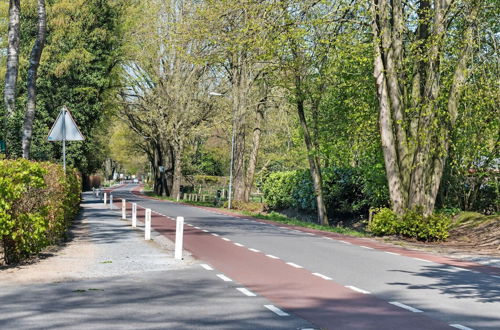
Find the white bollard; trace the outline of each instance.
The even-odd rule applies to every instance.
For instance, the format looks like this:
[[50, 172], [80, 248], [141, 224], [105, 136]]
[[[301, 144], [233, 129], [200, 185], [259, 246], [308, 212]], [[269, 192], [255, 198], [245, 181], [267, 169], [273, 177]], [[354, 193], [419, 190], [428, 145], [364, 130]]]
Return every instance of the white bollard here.
[[176, 225], [175, 246], [175, 259], [182, 260], [183, 237], [183, 235], [184, 217], [178, 216], [177, 218]]
[[107, 194], [105, 191], [103, 197], [104, 205], [108, 204], [107, 203]]
[[145, 240], [150, 240], [151, 238], [151, 209], [146, 209], [145, 214]]
[[122, 220], [126, 220], [126, 200], [124, 199], [122, 199]]
[[136, 203], [132, 203], [132, 227], [137, 227], [137, 205]]
[[113, 196], [114, 195], [110, 194], [109, 201], [109, 208], [112, 209], [113, 209]]
[[180, 193], [178, 193], [177, 196], [177, 202], [181, 201], [180, 200]]

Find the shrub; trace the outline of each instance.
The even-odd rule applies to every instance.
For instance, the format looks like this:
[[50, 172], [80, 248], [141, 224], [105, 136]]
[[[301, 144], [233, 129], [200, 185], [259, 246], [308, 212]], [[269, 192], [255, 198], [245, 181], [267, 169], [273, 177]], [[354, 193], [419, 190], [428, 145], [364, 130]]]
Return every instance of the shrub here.
[[[262, 212], [264, 208], [262, 203], [250, 202], [245, 202], [241, 201], [233, 200], [231, 204], [231, 207], [236, 210], [244, 211], [249, 212]], [[228, 207], [228, 201], [224, 202], [223, 207], [226, 208]]]
[[369, 231], [378, 236], [399, 234], [399, 235], [426, 241], [443, 240], [448, 238], [451, 224], [451, 219], [443, 214], [433, 214], [429, 216], [424, 216], [420, 210], [411, 210], [406, 212], [402, 217], [398, 217], [393, 211], [387, 208], [381, 208], [374, 216], [368, 227]]
[[15, 262], [32, 254], [38, 253], [43, 247], [56, 242], [64, 236], [68, 227], [69, 221], [78, 213], [80, 197], [80, 179], [75, 170], [69, 170], [65, 177], [61, 166], [50, 163], [37, 163], [21, 159], [19, 160], [0, 160], [0, 236], [4, 249], [4, 258], [7, 263]]

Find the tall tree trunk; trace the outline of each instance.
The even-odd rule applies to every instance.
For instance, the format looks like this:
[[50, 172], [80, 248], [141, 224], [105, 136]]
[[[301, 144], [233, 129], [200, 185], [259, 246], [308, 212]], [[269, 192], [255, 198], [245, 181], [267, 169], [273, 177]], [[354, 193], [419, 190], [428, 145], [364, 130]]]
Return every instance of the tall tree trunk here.
[[175, 198], [180, 195], [180, 188], [182, 180], [182, 159], [183, 145], [182, 141], [179, 141], [174, 147], [174, 162], [173, 179], [173, 183], [172, 190], [170, 196], [170, 197]]
[[6, 117], [11, 116], [15, 110], [15, 92], [18, 73], [19, 54], [20, 36], [20, 0], [9, 0], [9, 16], [8, 39], [7, 61], [7, 65], [5, 77], [4, 98], [6, 109]]
[[30, 64], [28, 72], [27, 87], [27, 108], [23, 128], [22, 144], [23, 158], [29, 159], [31, 145], [33, 124], [36, 108], [36, 84], [38, 68], [45, 43], [46, 31], [46, 17], [45, 0], [38, 0], [38, 30], [36, 39], [30, 55]]
[[261, 128], [262, 123], [264, 119], [265, 100], [259, 104], [256, 113], [256, 122], [255, 127], [253, 133], [253, 141], [252, 148], [248, 165], [246, 176], [246, 180], [244, 196], [244, 201], [249, 202], [254, 180], [256, 167], [257, 163], [258, 153], [260, 148]]

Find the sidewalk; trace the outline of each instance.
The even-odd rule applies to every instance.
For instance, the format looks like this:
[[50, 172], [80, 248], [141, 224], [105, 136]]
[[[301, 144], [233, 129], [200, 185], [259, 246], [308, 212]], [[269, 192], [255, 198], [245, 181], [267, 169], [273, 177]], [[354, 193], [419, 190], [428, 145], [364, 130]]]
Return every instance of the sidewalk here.
[[311, 324], [292, 315], [285, 317], [279, 316], [263, 307], [272, 303], [261, 297], [248, 297], [238, 290], [238, 283], [221, 281], [216, 270], [201, 266], [197, 261], [186, 255], [183, 261], [173, 260], [172, 242], [153, 237], [154, 241], [144, 242], [143, 231], [131, 228], [130, 221], [121, 220], [118, 210], [109, 210], [89, 193], [85, 193], [82, 216], [73, 230], [75, 238], [60, 250], [34, 264], [0, 271], [0, 328], [11, 329], [237, 329], [292, 329], [313, 328]]

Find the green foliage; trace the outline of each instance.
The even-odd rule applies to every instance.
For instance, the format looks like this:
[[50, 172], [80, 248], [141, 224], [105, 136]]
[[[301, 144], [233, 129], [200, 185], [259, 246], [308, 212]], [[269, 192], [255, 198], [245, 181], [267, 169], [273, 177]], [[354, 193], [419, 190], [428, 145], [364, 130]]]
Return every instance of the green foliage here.
[[[235, 200], [233, 200], [231, 204], [232, 209], [240, 211], [249, 212], [262, 212], [264, 207], [262, 203], [252, 202], [246, 202]], [[223, 208], [227, 208], [228, 206], [228, 201], [224, 201]]]
[[[366, 213], [370, 207], [377, 207], [386, 205], [388, 200], [387, 186], [383, 172], [369, 171], [359, 168], [330, 168], [323, 168], [323, 188], [325, 201], [329, 215], [336, 214], [355, 214]], [[316, 211], [316, 202], [312, 180], [308, 169], [284, 172], [275, 172], [262, 179], [260, 187], [269, 208], [274, 209], [296, 208], [303, 211], [312, 213]]]
[[19, 160], [0, 160], [0, 236], [4, 245], [5, 259], [7, 263], [15, 262], [30, 255], [38, 253], [43, 247], [56, 242], [66, 233], [70, 220], [74, 218], [79, 209], [81, 182], [76, 170], [69, 169], [66, 177], [61, 166], [47, 162], [43, 163], [32, 162], [23, 159]]
[[400, 218], [391, 210], [387, 208], [378, 209], [368, 226], [368, 230], [377, 236], [392, 235], [399, 235], [425, 241], [445, 240], [449, 235], [449, 230], [451, 226], [451, 219], [447, 216], [443, 214], [432, 214], [428, 216], [424, 216], [420, 210], [412, 210], [408, 211]]

